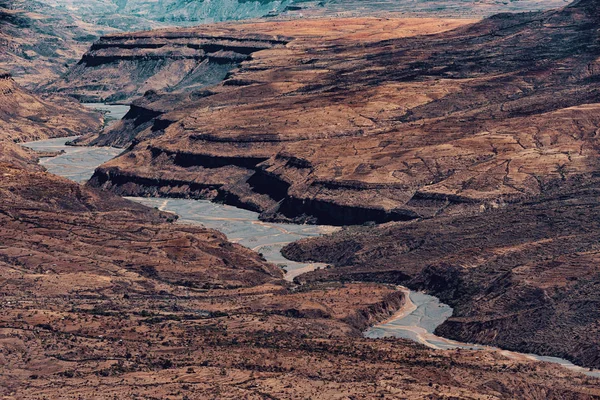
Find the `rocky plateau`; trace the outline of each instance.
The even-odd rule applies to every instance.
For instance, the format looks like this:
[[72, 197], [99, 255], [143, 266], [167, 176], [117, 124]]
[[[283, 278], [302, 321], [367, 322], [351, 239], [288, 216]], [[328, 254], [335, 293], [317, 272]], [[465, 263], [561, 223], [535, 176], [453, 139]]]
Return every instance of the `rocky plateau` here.
[[574, 374], [557, 365], [508, 359], [497, 353], [459, 350], [441, 353], [405, 340], [370, 340], [362, 337], [362, 329], [393, 315], [405, 302], [403, 293], [386, 284], [329, 282], [298, 285], [285, 281], [280, 268], [264, 261], [255, 251], [230, 243], [224, 235], [211, 229], [175, 223], [177, 217], [52, 175], [36, 163], [40, 155], [23, 149], [8, 136], [0, 138], [0, 380], [0, 395], [7, 399], [75, 398], [224, 399], [307, 398], [317, 399], [382, 398], [503, 398], [586, 399], [600, 396], [596, 379]]

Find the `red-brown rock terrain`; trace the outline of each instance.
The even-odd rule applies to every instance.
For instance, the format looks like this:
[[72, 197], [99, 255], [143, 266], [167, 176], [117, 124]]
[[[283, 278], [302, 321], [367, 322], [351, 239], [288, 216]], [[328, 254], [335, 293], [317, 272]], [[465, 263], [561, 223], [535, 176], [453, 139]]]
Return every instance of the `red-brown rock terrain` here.
[[[216, 198], [263, 212], [263, 218], [287, 218], [341, 224], [411, 219], [517, 201], [541, 194], [545, 185], [573, 176], [584, 176], [596, 170], [597, 90], [595, 83], [598, 46], [595, 2], [584, 2], [558, 11], [498, 16], [448, 32], [418, 37], [455, 26], [461, 21], [348, 19], [238, 25], [228, 29], [296, 37], [285, 47], [256, 52], [217, 87], [181, 93], [150, 93], [138, 102], [122, 124], [96, 142], [124, 145], [147, 138], [125, 155], [99, 168], [93, 183], [126, 194], [153, 194]], [[179, 33], [199, 31], [197, 27]]]
[[436, 352], [406, 341], [362, 339], [361, 329], [388, 316], [403, 305], [402, 293], [380, 284], [359, 283], [349, 284], [330, 283], [293, 286], [283, 280], [279, 268], [263, 261], [255, 252], [228, 242], [222, 234], [204, 228], [173, 224], [173, 216], [52, 176], [31, 164], [3, 159], [0, 163], [0, 289], [2, 311], [0, 318], [0, 395], [8, 399], [69, 398], [217, 398], [221, 399], [306, 398], [507, 398], [586, 399], [600, 396], [597, 382], [554, 365], [510, 360], [493, 353], [462, 351]]
[[[280, 268], [265, 262], [253, 251], [231, 243], [217, 231], [173, 223], [176, 217], [51, 175], [35, 164], [37, 155], [14, 144], [14, 131], [0, 140], [0, 384], [0, 395], [6, 399], [83, 398], [316, 398], [447, 397], [476, 398], [532, 397], [586, 399], [600, 395], [596, 380], [569, 373], [558, 366], [509, 360], [493, 353], [459, 351], [439, 353], [405, 341], [372, 341], [361, 338], [362, 329], [393, 314], [404, 302], [401, 292], [380, 284], [311, 284], [300, 287], [284, 282]], [[52, 121], [62, 109], [47, 109], [47, 121]], [[38, 120], [38, 128], [54, 132]]]
[[283, 39], [264, 35], [230, 36], [228, 30], [216, 27], [214, 33], [210, 35], [202, 32], [160, 30], [135, 34], [121, 34], [103, 38], [94, 44], [77, 65], [68, 72], [64, 77], [48, 86], [46, 90], [69, 94], [82, 100], [95, 102], [110, 101], [130, 101], [150, 90], [166, 90], [170, 92], [190, 91], [221, 82], [230, 70], [249, 58], [255, 52], [282, 46], [287, 42]]
[[57, 96], [50, 96], [40, 97], [19, 86], [8, 72], [0, 70], [0, 140], [11, 140], [15, 142], [20, 142], [45, 139], [52, 137], [66, 137], [86, 133], [92, 134], [96, 133], [101, 129], [102, 121], [101, 115], [88, 110], [73, 101]]
[[43, 83], [57, 78], [68, 70], [70, 66], [76, 63], [92, 41], [102, 35], [116, 30], [86, 23], [63, 9], [54, 8], [37, 1], [25, 0], [0, 0], [0, 67], [12, 73], [19, 84], [31, 89]]
[[[198, 91], [150, 93], [136, 102], [127, 118], [107, 134], [94, 139], [98, 143], [131, 144], [129, 152], [99, 168], [90, 184], [129, 194], [214, 198], [263, 212], [262, 217], [343, 224], [414, 220], [379, 228], [345, 231], [328, 240], [289, 247], [288, 255], [331, 262], [343, 267], [315, 273], [303, 281], [348, 279], [406, 283], [432, 291], [455, 308], [455, 316], [439, 329], [441, 333], [453, 337], [568, 358], [586, 366], [599, 366], [597, 298], [593, 289], [598, 281], [594, 227], [598, 160], [598, 112], [599, 2], [584, 0], [557, 11], [497, 16], [449, 31], [458, 21], [351, 19], [247, 24], [222, 28], [239, 30], [238, 35], [259, 34], [287, 36], [288, 45], [257, 52], [220, 85]], [[197, 27], [177, 32], [199, 32]]]
[[[459, 350], [435, 351], [404, 340], [367, 340], [360, 331], [388, 317], [405, 304], [401, 293], [385, 283], [403, 283], [428, 290], [455, 307], [455, 315], [439, 329], [443, 335], [569, 358], [585, 365], [598, 365], [597, 248], [597, 106], [596, 77], [598, 2], [587, 0], [556, 12], [498, 16], [470, 26], [464, 21], [367, 18], [259, 23], [114, 36], [103, 39], [71, 74], [74, 81], [84, 82], [88, 73], [103, 78], [102, 64], [87, 64], [99, 56], [112, 72], [140, 51], [151, 66], [153, 44], [183, 59], [184, 37], [238, 45], [242, 40], [281, 41], [250, 53], [222, 84], [208, 88], [189, 85], [145, 93], [122, 122], [99, 137], [94, 131], [83, 141], [128, 146], [129, 152], [98, 169], [89, 187], [49, 175], [34, 164], [36, 155], [0, 141], [0, 395], [9, 398], [325, 398], [496, 398], [583, 399], [600, 397], [598, 382], [554, 365], [505, 359], [498, 353]], [[299, 277], [294, 285], [285, 281], [279, 268], [213, 230], [174, 223], [175, 217], [128, 201], [90, 186], [102, 186], [119, 193], [220, 199], [264, 212], [262, 217], [337, 223], [401, 220], [379, 226], [346, 228], [333, 236], [289, 245], [285, 254], [296, 259], [320, 259], [336, 266]], [[126, 88], [127, 73], [105, 80], [101, 92], [136, 94], [140, 81]], [[54, 109], [36, 124], [41, 128], [63, 111]], [[71, 114], [61, 124], [82, 124]]]
[[529, 353], [562, 357], [584, 366], [600, 367], [600, 346], [598, 322], [600, 318], [598, 287], [600, 280], [598, 242], [600, 229], [597, 225], [600, 219], [598, 178], [570, 182], [570, 188], [550, 188], [541, 199], [466, 216], [445, 216], [427, 220], [386, 224], [376, 227], [359, 227], [347, 229], [327, 238], [290, 244], [283, 253], [291, 259], [327, 262], [336, 267], [301, 276], [302, 282], [325, 281], [371, 281], [404, 284], [414, 289], [425, 289], [454, 308], [453, 316], [436, 330], [439, 335], [471, 343], [484, 343]]

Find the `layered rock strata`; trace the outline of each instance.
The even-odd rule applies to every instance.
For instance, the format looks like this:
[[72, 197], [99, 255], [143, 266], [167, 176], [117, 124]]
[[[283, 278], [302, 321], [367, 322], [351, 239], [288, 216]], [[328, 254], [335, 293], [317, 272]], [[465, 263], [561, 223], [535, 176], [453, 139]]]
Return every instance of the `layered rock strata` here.
[[228, 242], [223, 235], [209, 229], [173, 224], [173, 216], [47, 174], [34, 165], [5, 159], [0, 162], [0, 278], [2, 305], [0, 320], [0, 394], [8, 399], [94, 397], [100, 398], [179, 397], [198, 398], [295, 398], [328, 399], [350, 395], [358, 398], [405, 397], [513, 398], [584, 399], [600, 396], [596, 381], [570, 372], [555, 365], [509, 360], [493, 353], [458, 351], [439, 353], [406, 341], [374, 341], [361, 338], [360, 328], [391, 315], [403, 303], [402, 293], [380, 284], [312, 284], [294, 288], [284, 281], [278, 267], [264, 262], [256, 253]]
[[580, 2], [558, 11], [495, 16], [476, 24], [433, 35], [416, 35], [441, 31], [460, 24], [456, 21], [351, 19], [240, 25], [241, 34], [256, 32], [297, 37], [284, 47], [257, 52], [220, 85], [179, 95], [153, 93], [136, 103], [137, 109], [104, 142], [135, 143], [127, 154], [99, 168], [93, 183], [126, 194], [163, 195], [215, 198], [263, 212], [263, 218], [342, 224], [404, 220], [477, 210], [540, 196], [546, 187], [572, 177], [585, 177], [597, 170], [596, 132], [598, 128], [597, 91], [598, 26], [593, 2]]
[[169, 92], [193, 91], [203, 87], [217, 84], [225, 78], [228, 72], [250, 58], [252, 54], [258, 51], [284, 46], [287, 42], [282, 38], [259, 35], [229, 35], [228, 30], [215, 27], [212, 33], [208, 27], [207, 32], [186, 30], [176, 31], [162, 30], [132, 34], [128, 33], [104, 37], [95, 43], [75, 67], [59, 80], [46, 87], [45, 90], [68, 94], [83, 101], [94, 102], [129, 102], [149, 91], [162, 90]]

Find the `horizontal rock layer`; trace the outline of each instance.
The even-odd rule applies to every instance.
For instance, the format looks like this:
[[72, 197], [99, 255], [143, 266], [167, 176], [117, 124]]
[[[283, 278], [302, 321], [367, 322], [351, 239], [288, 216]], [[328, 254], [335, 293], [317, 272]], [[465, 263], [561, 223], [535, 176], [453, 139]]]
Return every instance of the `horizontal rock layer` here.
[[[595, 14], [584, 2], [558, 11], [497, 16], [450, 31], [467, 21], [350, 19], [240, 24], [238, 36], [257, 34], [295, 37], [288, 45], [258, 52], [229, 74], [223, 84], [198, 91], [166, 94], [152, 93], [134, 103], [139, 108], [98, 143], [134, 144], [128, 153], [100, 168], [98, 173], [119, 179], [105, 186], [129, 194], [139, 193], [134, 182], [124, 189], [124, 180], [169, 176], [153, 193], [185, 195], [187, 189], [180, 182], [201, 182], [203, 175], [220, 188], [211, 194], [263, 212], [262, 218], [344, 224], [401, 220], [478, 210], [540, 196], [546, 186], [597, 170], [596, 134], [598, 127], [597, 59], [600, 55]], [[154, 113], [161, 115], [136, 123], [137, 117]], [[130, 40], [146, 43], [148, 34]], [[239, 171], [236, 179], [229, 173], [232, 167]]]
[[[403, 304], [402, 292], [380, 284], [312, 284], [294, 287], [282, 280], [279, 267], [265, 263], [256, 253], [227, 241], [223, 235], [210, 229], [174, 224], [173, 216], [45, 173], [28, 160], [2, 151], [0, 157], [0, 281], [2, 285], [3, 312], [0, 318], [0, 395], [9, 398], [98, 396], [129, 398], [168, 396], [175, 392], [187, 396], [234, 398], [276, 396], [287, 399], [296, 396], [324, 399], [350, 394], [363, 398], [378, 398], [396, 393], [416, 397], [428, 394], [435, 397], [496, 396], [537, 396], [540, 392], [548, 399], [591, 398], [600, 394], [593, 382], [553, 365], [510, 360], [492, 353], [470, 352], [436, 352], [407, 341], [372, 341], [361, 337], [361, 329], [390, 315]], [[389, 381], [384, 388], [376, 388], [382, 379]]]
[[60, 79], [47, 86], [44, 90], [68, 94], [81, 100], [90, 102], [123, 101], [128, 102], [150, 90], [163, 90], [173, 92], [189, 91], [216, 84], [223, 80], [228, 72], [247, 59], [255, 52], [285, 45], [286, 39], [261, 35], [232, 37], [227, 30], [215, 28], [213, 34], [209, 34], [210, 26], [205, 33], [186, 31], [177, 32], [157, 31], [152, 33], [124, 34], [103, 37], [91, 47], [76, 66]]
[[600, 281], [597, 223], [600, 215], [597, 198], [600, 194], [599, 176], [590, 176], [548, 189], [541, 199], [485, 211], [476, 215], [444, 217], [408, 223], [394, 223], [371, 228], [352, 228], [319, 240], [309, 240], [289, 245], [284, 250], [285, 256], [297, 260], [313, 260], [330, 263], [337, 267], [310, 273], [299, 278], [303, 282], [335, 280], [384, 282], [407, 285], [415, 289], [426, 290], [454, 308], [453, 316], [437, 329], [439, 335], [470, 343], [483, 343], [523, 352], [561, 357], [581, 365], [598, 368], [600, 344], [597, 323], [600, 318], [596, 288]]

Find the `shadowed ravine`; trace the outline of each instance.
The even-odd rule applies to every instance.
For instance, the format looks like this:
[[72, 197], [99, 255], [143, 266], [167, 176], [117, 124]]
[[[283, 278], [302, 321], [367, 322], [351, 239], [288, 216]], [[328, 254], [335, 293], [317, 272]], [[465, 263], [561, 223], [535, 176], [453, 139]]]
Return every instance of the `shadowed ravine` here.
[[[295, 262], [285, 259], [280, 252], [281, 248], [287, 244], [308, 237], [313, 237], [332, 232], [338, 228], [327, 226], [266, 223], [258, 220], [258, 213], [230, 206], [199, 200], [151, 198], [134, 197], [129, 199], [148, 206], [175, 213], [180, 217], [179, 223], [199, 224], [218, 230], [226, 234], [231, 241], [239, 243], [262, 254], [267, 261], [280, 265], [287, 271], [286, 279], [291, 281], [298, 275], [324, 266], [324, 264]], [[395, 337], [413, 340], [431, 348], [440, 350], [457, 348], [496, 351], [511, 359], [544, 361], [560, 364], [573, 371], [583, 373], [589, 376], [600, 377], [600, 371], [583, 368], [562, 359], [507, 351], [492, 347], [463, 343], [440, 337], [433, 333], [437, 327], [452, 315], [452, 308], [440, 302], [437, 298], [418, 292], [414, 292], [399, 286], [409, 300], [392, 318], [368, 329], [364, 335], [369, 338]], [[78, 182], [83, 182], [91, 177], [96, 167], [121, 153], [122, 149], [91, 147], [70, 147], [65, 144], [74, 138], [64, 138], [26, 143], [27, 147], [40, 151], [65, 152], [55, 158], [45, 158], [40, 162], [50, 172]]]

